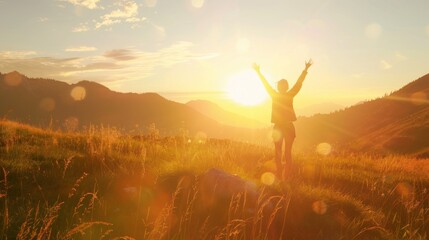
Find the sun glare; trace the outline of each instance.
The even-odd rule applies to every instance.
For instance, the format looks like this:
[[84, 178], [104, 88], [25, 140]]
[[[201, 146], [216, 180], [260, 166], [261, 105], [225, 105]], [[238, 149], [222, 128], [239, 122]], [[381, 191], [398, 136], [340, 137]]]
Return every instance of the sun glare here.
[[268, 94], [266, 93], [264, 88], [257, 75], [252, 70], [246, 70], [235, 74], [228, 78], [228, 83], [226, 87], [226, 90], [230, 99], [239, 104], [247, 106], [252, 106], [260, 104], [264, 102], [268, 98]]
[[205, 1], [203, 0], [191, 0], [191, 5], [196, 8], [202, 8], [203, 6]]
[[237, 51], [241, 53], [245, 53], [248, 52], [251, 46], [250, 41], [246, 38], [241, 38], [239, 39], [238, 39], [236, 43], [236, 47]]

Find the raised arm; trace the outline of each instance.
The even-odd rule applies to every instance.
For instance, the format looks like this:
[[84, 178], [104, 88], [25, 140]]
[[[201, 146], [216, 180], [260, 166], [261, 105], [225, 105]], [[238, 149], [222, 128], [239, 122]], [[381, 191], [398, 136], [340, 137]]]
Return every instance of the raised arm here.
[[293, 95], [294, 96], [299, 92], [302, 86], [303, 81], [304, 81], [307, 74], [308, 69], [310, 68], [313, 63], [313, 62], [310, 58], [310, 60], [305, 62], [305, 68], [298, 79], [294, 86], [290, 89], [289, 94]]
[[272, 96], [276, 93], [274, 89], [273, 89], [265, 78], [260, 71], [260, 66], [258, 64], [254, 63], [253, 65], [253, 69], [255, 70], [264, 86], [269, 95]]

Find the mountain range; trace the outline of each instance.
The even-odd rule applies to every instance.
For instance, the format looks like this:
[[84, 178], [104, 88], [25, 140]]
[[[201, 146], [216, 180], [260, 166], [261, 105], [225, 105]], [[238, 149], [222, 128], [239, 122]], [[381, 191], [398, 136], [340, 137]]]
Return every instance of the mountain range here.
[[[30, 78], [17, 72], [0, 74], [0, 117], [31, 124], [36, 126], [58, 128], [69, 130], [81, 129], [91, 124], [109, 126], [131, 133], [145, 133], [153, 122], [163, 135], [177, 135], [182, 129], [193, 135], [202, 132], [209, 137], [230, 138], [255, 142], [268, 141], [269, 130], [264, 124], [225, 110], [213, 103], [201, 100], [193, 101], [183, 104], [168, 100], [155, 93], [121, 93], [112, 91], [100, 84], [88, 81], [82, 81], [75, 84], [70, 84], [50, 79]], [[319, 114], [309, 117], [300, 117], [296, 123], [297, 137], [295, 147], [302, 149], [313, 149], [320, 143], [330, 143], [334, 150], [346, 148], [358, 151], [372, 151], [380, 153], [410, 154], [418, 156], [429, 156], [429, 74], [407, 84], [397, 91], [374, 100], [363, 102], [336, 112], [325, 114]]]
[[162, 135], [175, 135], [184, 130], [192, 135], [203, 132], [206, 136], [222, 138], [226, 137], [231, 138], [235, 136], [249, 137], [250, 131], [243, 128], [228, 126], [210, 118], [191, 107], [187, 105], [168, 100], [155, 93], [121, 93], [112, 91], [100, 84], [88, 81], [82, 81], [75, 84], [69, 84], [55, 80], [35, 78], [29, 78], [17, 72], [12, 72], [5, 74], [0, 74], [0, 115], [1, 117], [42, 127], [51, 127], [55, 129], [72, 130], [78, 130], [90, 125], [101, 125], [114, 127], [122, 131], [138, 133], [145, 133], [150, 125], [155, 124]]

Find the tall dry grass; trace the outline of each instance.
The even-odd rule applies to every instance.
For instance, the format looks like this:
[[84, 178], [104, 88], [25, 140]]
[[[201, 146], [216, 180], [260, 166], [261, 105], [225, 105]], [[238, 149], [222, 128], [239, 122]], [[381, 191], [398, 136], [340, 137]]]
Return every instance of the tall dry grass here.
[[[0, 184], [1, 224], [1, 235], [3, 239], [212, 239], [424, 239], [428, 238], [429, 182], [427, 174], [428, 162], [396, 156], [377, 158], [366, 154], [358, 155], [346, 154], [325, 156], [309, 153], [296, 153], [294, 173], [286, 182], [276, 179], [268, 183], [260, 180], [263, 174], [274, 170], [272, 149], [253, 145], [225, 140], [203, 139], [185, 134], [175, 137], [164, 138], [158, 135], [154, 125], [150, 135], [144, 136], [121, 135], [116, 129], [100, 126], [91, 126], [81, 133], [69, 132], [65, 133], [38, 129], [12, 122], [1, 121], [0, 126], [0, 164], [3, 173]], [[238, 191], [217, 202], [205, 202], [199, 178], [210, 168], [220, 168], [255, 185], [259, 194], [257, 199], [250, 199], [248, 194]], [[213, 191], [222, 190], [222, 186], [214, 186]]]

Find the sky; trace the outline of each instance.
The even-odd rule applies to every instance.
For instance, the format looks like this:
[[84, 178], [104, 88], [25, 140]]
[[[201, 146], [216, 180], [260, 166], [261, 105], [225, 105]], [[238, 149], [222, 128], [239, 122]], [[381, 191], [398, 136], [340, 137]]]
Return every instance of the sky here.
[[[121, 92], [157, 92], [173, 100], [184, 102], [195, 98], [211, 100], [225, 105], [231, 95], [225, 94], [231, 81], [249, 76], [252, 63], [257, 62], [273, 86], [281, 77], [293, 84], [303, 69], [305, 61], [310, 58], [314, 61], [302, 90], [294, 102], [299, 107], [328, 102], [345, 106], [382, 96], [429, 72], [429, 13], [429, 0], [360, 0], [305, 0], [301, 1], [281, 0], [39, 0], [0, 0], [0, 72], [18, 71], [30, 77], [44, 77], [74, 83], [84, 80], [99, 82], [113, 90]], [[248, 88], [244, 80], [243, 89]], [[248, 81], [259, 81], [253, 78]]]

